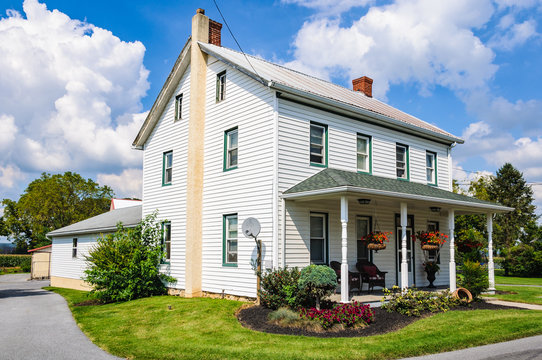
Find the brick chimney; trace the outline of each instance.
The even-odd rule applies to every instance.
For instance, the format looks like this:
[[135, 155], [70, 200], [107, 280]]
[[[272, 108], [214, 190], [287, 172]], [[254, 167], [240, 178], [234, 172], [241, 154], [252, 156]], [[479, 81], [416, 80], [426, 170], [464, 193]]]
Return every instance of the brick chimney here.
[[220, 23], [213, 20], [209, 19], [209, 43], [217, 46], [221, 46], [221, 29], [223, 25]]
[[372, 97], [372, 89], [373, 79], [369, 78], [370, 77], [363, 76], [363, 77], [352, 80], [353, 88], [353, 90], [359, 92], [363, 92], [366, 96], [371, 97]]

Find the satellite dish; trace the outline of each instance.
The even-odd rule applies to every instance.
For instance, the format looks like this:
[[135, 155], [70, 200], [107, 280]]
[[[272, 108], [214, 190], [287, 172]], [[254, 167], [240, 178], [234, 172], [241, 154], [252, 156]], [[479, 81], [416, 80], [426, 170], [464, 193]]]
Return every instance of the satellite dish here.
[[261, 228], [260, 224], [258, 220], [252, 217], [248, 217], [250, 218], [245, 219], [242, 225], [242, 231], [244, 235], [248, 238], [256, 238], [260, 232]]

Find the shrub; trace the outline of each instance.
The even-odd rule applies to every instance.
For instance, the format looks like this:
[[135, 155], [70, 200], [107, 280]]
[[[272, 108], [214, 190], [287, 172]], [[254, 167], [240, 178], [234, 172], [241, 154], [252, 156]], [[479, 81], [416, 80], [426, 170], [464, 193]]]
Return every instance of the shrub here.
[[354, 301], [352, 304], [347, 303], [338, 305], [330, 309], [326, 309], [320, 310], [315, 308], [307, 309], [302, 308], [300, 314], [301, 318], [320, 322], [323, 329], [328, 329], [337, 324], [343, 325], [345, 327], [353, 327], [361, 325], [367, 325], [374, 321], [374, 312], [370, 307], [370, 305], [366, 305], [360, 304]]
[[337, 285], [337, 280], [335, 271], [329, 267], [324, 265], [310, 265], [302, 270], [298, 282], [298, 288], [314, 299], [316, 303], [316, 309], [320, 310], [320, 300], [324, 297], [330, 295]]
[[165, 294], [166, 290], [163, 282], [175, 282], [175, 278], [159, 273], [159, 263], [163, 256], [163, 250], [161, 244], [161, 237], [162, 233], [160, 224], [155, 222], [156, 214], [151, 214], [144, 219], [134, 228], [128, 229], [120, 225], [115, 233], [106, 236], [98, 239], [97, 245], [92, 248], [86, 258], [88, 265], [85, 280], [93, 286], [93, 292], [100, 301], [111, 302], [126, 301], [149, 296]]
[[31, 264], [31, 255], [0, 255], [0, 268], [5, 267], [22, 267], [20, 268], [26, 267], [30, 268]]
[[520, 244], [510, 248], [507, 252], [504, 262], [503, 267], [508, 270], [508, 274], [512, 276], [529, 277], [540, 277], [542, 274], [542, 250], [536, 250], [533, 246], [525, 244]]
[[299, 306], [303, 297], [298, 290], [298, 286], [297, 286], [300, 275], [300, 271], [296, 268], [289, 269], [285, 268], [270, 271], [264, 274], [261, 279], [260, 301], [262, 305], [268, 308], [276, 310], [282, 307], [289, 307], [295, 309]]
[[478, 262], [465, 261], [461, 267], [461, 272], [459, 276], [459, 280], [458, 284], [463, 287], [469, 290], [475, 299], [479, 298], [482, 292], [486, 291], [489, 287], [487, 267], [483, 266]]
[[461, 262], [468, 261], [473, 261], [478, 262], [482, 261], [482, 257], [481, 250], [485, 244], [485, 240], [483, 234], [472, 228], [461, 230], [458, 234], [456, 240], [456, 244], [458, 253], [461, 257]]
[[428, 292], [410, 288], [405, 293], [401, 292], [400, 288], [395, 286], [390, 290], [385, 287], [384, 292], [385, 296], [388, 297], [388, 302], [383, 297], [381, 308], [389, 312], [393, 312], [394, 311], [407, 316], [419, 316], [425, 312], [446, 312], [451, 308], [460, 304], [460, 301], [451, 295], [449, 291], [439, 292]]

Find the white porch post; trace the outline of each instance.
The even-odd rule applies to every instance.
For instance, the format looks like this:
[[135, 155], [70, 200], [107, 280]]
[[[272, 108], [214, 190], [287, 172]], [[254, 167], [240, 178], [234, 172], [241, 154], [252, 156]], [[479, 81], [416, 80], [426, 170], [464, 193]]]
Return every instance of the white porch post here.
[[456, 274], [455, 251], [455, 246], [454, 244], [455, 240], [454, 236], [455, 224], [455, 214], [453, 209], [450, 209], [448, 213], [449, 228], [450, 254], [449, 270], [450, 284], [450, 291], [453, 292], [457, 289], [456, 282]]
[[401, 289], [404, 290], [408, 287], [408, 273], [407, 250], [407, 204], [403, 202], [400, 205], [400, 219], [402, 231], [401, 248]]
[[347, 235], [348, 213], [348, 201], [346, 196], [341, 196], [341, 210], [342, 240], [342, 251], [341, 274], [341, 302], [345, 303], [349, 302], [349, 293], [348, 272], [347, 243]]
[[494, 263], [493, 258], [493, 245], [492, 234], [493, 228], [492, 224], [493, 214], [488, 212], [487, 217], [487, 222], [488, 244], [488, 265], [489, 291], [494, 293], [496, 289], [495, 288]]

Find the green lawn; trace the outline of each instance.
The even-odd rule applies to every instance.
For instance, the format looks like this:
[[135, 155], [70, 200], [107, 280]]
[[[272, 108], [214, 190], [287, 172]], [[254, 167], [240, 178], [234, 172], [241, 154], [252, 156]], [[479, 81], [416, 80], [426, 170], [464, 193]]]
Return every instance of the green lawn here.
[[282, 359], [389, 359], [426, 354], [509, 340], [522, 337], [542, 334], [542, 311], [522, 310], [480, 310], [467, 312], [455, 311], [436, 315], [416, 322], [399, 331], [384, 335], [361, 338], [340, 338], [328, 339], [278, 335], [257, 332], [241, 327], [234, 314], [242, 303], [233, 301], [203, 298], [188, 299], [168, 296], [141, 299], [124, 303], [93, 306], [73, 307], [73, 304], [87, 299], [85, 292], [56, 288], [47, 288], [60, 294], [66, 298], [76, 320], [81, 328], [93, 342], [114, 355], [136, 359]]
[[[19, 267], [15, 267], [17, 268], [0, 268], [0, 275], [11, 274], [24, 273], [24, 271]], [[28, 270], [27, 273], [29, 273]]]
[[529, 285], [538, 285], [542, 286], [542, 278], [529, 278], [515, 277], [495, 276], [495, 283], [498, 284]]
[[519, 302], [525, 303], [529, 303], [542, 305], [542, 287], [539, 287], [501, 286], [496, 285], [496, 290], [508, 291], [518, 293], [516, 294], [510, 294], [488, 295], [488, 296], [503, 300]]

